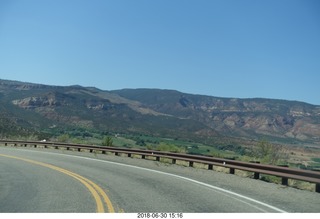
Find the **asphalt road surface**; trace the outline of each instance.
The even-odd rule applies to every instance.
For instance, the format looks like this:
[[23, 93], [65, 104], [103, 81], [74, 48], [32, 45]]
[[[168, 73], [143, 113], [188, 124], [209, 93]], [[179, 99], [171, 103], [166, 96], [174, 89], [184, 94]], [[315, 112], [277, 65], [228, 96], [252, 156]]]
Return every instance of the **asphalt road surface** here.
[[99, 154], [61, 150], [6, 147], [0, 145], [0, 212], [17, 212], [21, 213], [34, 212], [123, 212], [174, 212], [197, 213], [238, 212], [320, 212], [320, 193], [305, 191], [252, 179], [218, 172], [166, 164], [153, 161]]

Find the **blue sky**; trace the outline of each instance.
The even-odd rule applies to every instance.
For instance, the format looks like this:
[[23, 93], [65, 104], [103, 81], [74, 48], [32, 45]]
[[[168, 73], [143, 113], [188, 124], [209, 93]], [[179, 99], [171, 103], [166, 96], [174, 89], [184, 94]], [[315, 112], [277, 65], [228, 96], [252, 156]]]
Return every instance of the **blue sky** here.
[[257, 97], [296, 100], [320, 105], [320, 0], [201, 0], [86, 0], [0, 0], [0, 78], [53, 85], [71, 85], [94, 86], [104, 90], [112, 90], [126, 88], [151, 88], [174, 89], [183, 92], [223, 97], [250, 98]]

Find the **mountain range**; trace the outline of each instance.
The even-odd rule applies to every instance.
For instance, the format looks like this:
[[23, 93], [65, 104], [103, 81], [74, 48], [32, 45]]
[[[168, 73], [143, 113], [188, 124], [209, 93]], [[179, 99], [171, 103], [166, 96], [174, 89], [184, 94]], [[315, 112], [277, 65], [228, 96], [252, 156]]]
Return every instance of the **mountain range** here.
[[143, 134], [162, 137], [179, 138], [204, 142], [231, 139], [237, 139], [248, 140], [266, 138], [272, 141], [290, 144], [320, 144], [320, 106], [295, 101], [255, 98], [248, 99], [228, 98], [189, 94], [173, 90], [153, 89], [127, 89], [107, 91], [92, 87], [72, 86], [55, 86], [4, 80], [0, 80], [0, 137], [5, 137], [18, 133], [22, 135], [32, 133], [50, 132], [50, 130], [80, 128], [117, 133], [126, 133]]

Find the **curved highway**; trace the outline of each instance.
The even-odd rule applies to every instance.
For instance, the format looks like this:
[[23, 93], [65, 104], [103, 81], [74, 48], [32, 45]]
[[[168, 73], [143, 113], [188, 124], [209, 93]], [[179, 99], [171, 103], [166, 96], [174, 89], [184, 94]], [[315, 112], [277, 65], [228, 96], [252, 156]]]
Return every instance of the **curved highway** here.
[[[317, 212], [320, 205], [319, 194], [312, 192], [299, 190], [291, 188], [284, 188], [277, 185], [241, 177], [205, 170], [200, 170], [138, 159], [60, 150], [5, 147], [0, 146], [0, 212], [120, 212], [186, 212], [190, 213], [219, 212]], [[307, 206], [301, 203], [302, 199], [309, 202]], [[293, 201], [296, 196], [299, 200]]]

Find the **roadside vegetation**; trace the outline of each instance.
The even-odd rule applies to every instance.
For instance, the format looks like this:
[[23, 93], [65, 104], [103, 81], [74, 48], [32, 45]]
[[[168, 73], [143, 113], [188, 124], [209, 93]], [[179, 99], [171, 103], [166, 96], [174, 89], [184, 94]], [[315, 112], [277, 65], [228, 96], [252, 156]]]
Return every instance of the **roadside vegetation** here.
[[62, 130], [53, 128], [49, 130], [45, 130], [41, 133], [37, 133], [18, 135], [0, 136], [0, 138], [23, 140], [43, 140], [70, 143], [88, 144], [130, 148], [135, 148], [193, 154], [196, 155], [203, 155], [238, 160], [256, 162], [274, 165], [288, 165], [303, 169], [320, 169], [320, 149], [308, 147], [302, 147], [290, 148], [287, 146], [272, 143], [264, 138], [259, 141], [250, 142], [247, 144], [242, 144], [230, 142], [221, 143], [221, 142], [210, 141], [210, 144], [199, 143], [195, 141], [187, 140], [176, 138], [163, 138], [154, 136], [138, 134], [116, 133], [105, 131], [99, 131], [82, 128], [68, 129]]

